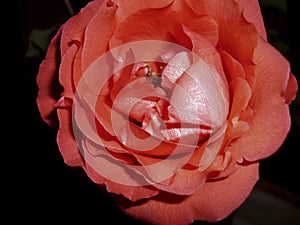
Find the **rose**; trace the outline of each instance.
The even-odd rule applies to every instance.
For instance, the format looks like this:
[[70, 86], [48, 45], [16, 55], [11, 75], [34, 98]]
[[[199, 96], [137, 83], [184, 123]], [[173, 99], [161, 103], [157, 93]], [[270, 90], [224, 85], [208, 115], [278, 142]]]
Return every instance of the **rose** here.
[[277, 151], [288, 133], [290, 125], [289, 105], [295, 97], [297, 84], [286, 59], [268, 43], [258, 1], [224, 1], [180, 0], [151, 1], [123, 0], [106, 1], [96, 0], [91, 2], [76, 15], [63, 24], [50, 43], [45, 60], [41, 63], [37, 78], [39, 90], [37, 98], [38, 107], [44, 121], [57, 130], [57, 142], [65, 163], [70, 166], [81, 166], [91, 179], [111, 193], [121, 194], [122, 198], [116, 198], [116, 202], [125, 213], [151, 224], [188, 224], [195, 220], [202, 220], [214, 222], [225, 218], [241, 205], [250, 194], [259, 177], [258, 168], [260, 159], [266, 158]]

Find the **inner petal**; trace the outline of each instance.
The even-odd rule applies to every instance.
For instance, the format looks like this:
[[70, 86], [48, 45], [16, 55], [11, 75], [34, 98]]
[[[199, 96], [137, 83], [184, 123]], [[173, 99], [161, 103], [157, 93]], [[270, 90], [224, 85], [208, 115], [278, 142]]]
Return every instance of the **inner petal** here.
[[222, 83], [220, 83], [218, 78], [215, 78], [216, 74], [214, 74], [203, 60], [199, 60], [189, 68], [187, 72], [182, 75], [178, 80], [173, 92], [170, 100], [171, 104], [169, 110], [169, 117], [176, 120], [191, 124], [200, 124], [211, 128], [215, 130], [223, 125], [227, 118], [229, 105], [226, 93], [223, 93], [224, 88]]

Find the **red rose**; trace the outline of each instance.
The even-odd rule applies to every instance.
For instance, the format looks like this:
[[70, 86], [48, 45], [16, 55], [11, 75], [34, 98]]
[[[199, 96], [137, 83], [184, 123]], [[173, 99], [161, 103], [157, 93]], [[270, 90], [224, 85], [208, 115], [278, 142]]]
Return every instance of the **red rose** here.
[[289, 105], [296, 95], [297, 85], [287, 60], [273, 47], [268, 43], [259, 5], [256, 0], [151, 0], [147, 1], [131, 0], [94, 0], [73, 17], [63, 24], [50, 44], [45, 60], [41, 63], [37, 78], [39, 89], [37, 103], [42, 117], [49, 125], [58, 130], [57, 142], [65, 163], [70, 166], [81, 166], [90, 178], [109, 192], [122, 195], [115, 201], [125, 213], [151, 224], [188, 224], [196, 220], [215, 222], [226, 217], [241, 205], [250, 194], [259, 177], [259, 160], [272, 155], [282, 144], [290, 128]]

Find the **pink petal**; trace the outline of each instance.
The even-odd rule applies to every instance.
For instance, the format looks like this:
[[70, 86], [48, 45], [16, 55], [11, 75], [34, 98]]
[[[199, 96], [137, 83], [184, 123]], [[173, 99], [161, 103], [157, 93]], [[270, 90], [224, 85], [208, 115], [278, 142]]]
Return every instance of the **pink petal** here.
[[124, 211], [126, 213], [150, 224], [171, 225], [183, 225], [190, 224], [195, 220], [203, 220], [211, 222], [215, 222], [223, 219], [230, 215], [235, 210], [247, 199], [258, 179], [258, 163], [245, 166], [240, 166], [237, 171], [225, 179], [209, 182], [208, 182], [194, 194], [184, 197], [162, 192], [157, 196], [139, 204], [128, 204], [127, 206], [120, 204], [120, 206]]
[[175, 54], [168, 62], [162, 73], [162, 79], [161, 86], [168, 90], [173, 90], [173, 89], [176, 84], [177, 79], [190, 67], [191, 63], [190, 58], [188, 57], [192, 57], [186, 52], [182, 52]]
[[237, 77], [245, 78], [246, 77], [244, 69], [242, 65], [228, 53], [225, 51], [221, 51], [220, 53], [222, 60], [224, 68], [224, 70], [229, 84], [233, 79], [235, 79]]
[[[73, 114], [74, 120], [76, 125], [80, 131], [80, 133], [75, 133], [75, 136], [81, 137], [82, 134], [87, 138], [101, 146], [111, 149], [114, 149], [115, 152], [121, 153], [128, 152], [121, 145], [118, 139], [116, 138], [114, 133], [111, 134], [107, 129], [107, 127], [111, 128], [111, 124], [101, 123], [95, 118], [95, 114], [85, 102], [81, 102], [75, 101], [75, 104], [73, 108]], [[108, 126], [101, 126], [103, 124]]]
[[46, 54], [46, 58], [42, 62], [40, 65], [36, 80], [37, 81], [38, 91], [37, 99], [36, 99], [39, 110], [44, 121], [48, 124], [53, 127], [56, 125], [57, 120], [53, 113], [55, 109], [55, 105], [56, 101], [60, 98], [60, 93], [58, 93], [61, 87], [57, 79], [58, 68], [59, 66], [58, 50], [57, 46], [62, 32], [63, 25], [59, 30], [55, 36], [51, 41]]
[[113, 182], [109, 181], [106, 181], [105, 183], [107, 191], [116, 194], [121, 194], [130, 200], [134, 202], [138, 201], [138, 200], [150, 198], [159, 194], [159, 190], [152, 186], [128, 186]]
[[[96, 175], [96, 177], [90, 177], [97, 183], [97, 176], [104, 177], [108, 181], [121, 184], [125, 186], [131, 186], [136, 187], [145, 186], [149, 186], [150, 183], [144, 175], [144, 168], [138, 165], [128, 164], [128, 162], [119, 160], [109, 153], [106, 148], [96, 144], [92, 142], [88, 139], [82, 139], [82, 148], [81, 150], [85, 160], [85, 164], [89, 166], [93, 170], [97, 172], [90, 175]], [[101, 183], [101, 179], [99, 183]], [[125, 195], [127, 194], [123, 193]]]
[[[234, 152], [240, 152], [241, 156], [248, 160], [253, 161], [267, 157], [277, 151], [277, 150], [283, 142], [290, 128], [290, 118], [289, 109], [283, 94], [288, 92], [295, 93], [296, 89], [296, 85], [289, 85], [289, 80], [294, 80], [291, 78], [289, 64], [277, 50], [262, 40], [260, 40], [254, 54], [256, 66], [255, 75], [256, 73], [256, 81], [249, 104], [254, 114], [246, 120], [250, 126], [249, 131], [239, 138], [231, 147]], [[290, 91], [286, 89], [290, 87]]]
[[154, 184], [155, 187], [166, 192], [175, 194], [180, 195], [190, 195], [192, 194], [201, 188], [204, 184], [207, 178], [206, 173], [201, 172], [197, 169], [192, 170], [184, 168], [183, 168], [176, 172], [176, 173], [170, 184], [158, 183]]
[[67, 109], [58, 109], [57, 112], [59, 118], [60, 126], [57, 135], [57, 140], [60, 152], [63, 157], [65, 163], [70, 166], [83, 166], [84, 162], [76, 141], [73, 134], [72, 119], [71, 111]]
[[108, 47], [109, 40], [112, 35], [115, 28], [115, 14], [117, 10], [117, 5], [112, 5], [102, 4], [97, 11], [94, 16], [90, 20], [86, 27], [84, 34], [83, 50], [82, 57], [82, 71], [85, 71], [91, 63], [92, 63], [99, 57], [107, 51]]
[[228, 109], [228, 104], [227, 93], [222, 91], [226, 89], [217, 74], [214, 74], [210, 69], [207, 64], [200, 60], [196, 64], [192, 65], [187, 72], [180, 77], [170, 99], [171, 105], [169, 110], [170, 114], [170, 117], [174, 117], [177, 120], [190, 124], [197, 124], [213, 128], [214, 129], [221, 126], [226, 120]]
[[84, 7], [81, 10], [78, 14], [72, 17], [65, 23], [65, 27], [62, 34], [61, 47], [60, 45], [61, 51], [61, 55], [63, 56], [69, 47], [70, 43], [75, 42], [82, 43], [83, 41], [83, 36], [87, 25], [96, 13], [99, 7], [103, 4], [104, 0], [95, 0], [90, 2]]
[[78, 50], [78, 46], [73, 44], [74, 45], [71, 45], [64, 55], [65, 56], [61, 59], [59, 73], [59, 81], [61, 85], [62, 85], [64, 89], [62, 94], [66, 97], [73, 99], [75, 90], [73, 79], [73, 65], [74, 59]]
[[196, 14], [212, 16], [211, 17], [215, 20], [218, 25], [219, 37], [217, 48], [220, 50], [225, 50], [240, 62], [247, 63], [251, 63], [253, 50], [256, 45], [257, 38], [259, 37], [253, 24], [248, 22], [243, 15], [243, 9], [236, 0], [213, 0], [205, 1], [189, 0], [185, 0], [185, 1]]
[[[206, 16], [192, 15], [190, 14], [188, 19], [183, 21], [183, 25], [185, 29], [189, 31], [189, 33], [194, 33], [204, 38], [208, 42], [208, 46], [210, 46], [210, 45], [215, 47], [217, 45], [219, 36], [218, 31], [218, 25], [215, 20], [211, 17], [210, 16]], [[198, 41], [196, 40], [198, 39], [191, 38], [190, 34], [189, 37], [190, 37], [192, 42]], [[193, 19], [193, 23], [188, 22]], [[182, 15], [187, 15], [184, 13], [182, 13]]]
[[230, 85], [232, 100], [231, 108], [230, 112], [229, 121], [230, 121], [235, 117], [239, 118], [239, 117], [243, 110], [245, 110], [248, 105], [250, 99], [252, 94], [252, 92], [246, 80], [238, 77], [231, 81]]
[[130, 15], [140, 10], [147, 9], [156, 9], [163, 8], [171, 4], [174, 0], [154, 0], [150, 1], [130, 0], [124, 1], [120, 0], [114, 0], [114, 1], [118, 6], [119, 7], [117, 13], [118, 22], [120, 23]]
[[246, 20], [251, 23], [255, 25], [257, 31], [260, 35], [265, 41], [267, 40], [267, 36], [266, 32], [262, 15], [259, 3], [259, 1], [255, 0], [241, 0], [237, 3], [239, 3], [243, 10], [243, 14]]
[[[110, 156], [107, 151], [102, 151], [101, 148], [97, 149], [97, 146], [92, 143], [87, 139], [85, 139], [83, 145], [83, 149], [86, 162], [85, 165], [85, 169], [89, 177], [96, 183], [105, 185], [107, 191], [116, 194], [121, 194], [130, 200], [134, 202], [141, 199], [153, 197], [159, 193], [158, 189], [154, 187], [147, 185], [143, 185], [146, 183], [142, 183], [141, 185], [133, 185], [134, 184], [138, 184], [138, 179], [143, 179], [138, 177], [139, 175], [135, 174], [135, 172], [127, 168], [125, 164], [118, 164], [115, 160], [115, 164]], [[94, 152], [99, 151], [98, 155], [92, 155], [88, 152]], [[118, 180], [119, 176], [123, 177]], [[126, 183], [131, 184], [131, 185], [126, 185]]]
[[[127, 17], [117, 28], [114, 32], [109, 44], [111, 49], [121, 45], [135, 41], [154, 40], [159, 40], [166, 41], [178, 44], [188, 48], [190, 47], [190, 41], [184, 33], [182, 28], [181, 21], [177, 21], [174, 14], [166, 8], [158, 9], [153, 9], [149, 9], [141, 10]], [[151, 49], [151, 46], [145, 46], [150, 49]], [[164, 18], [169, 18], [167, 20]]]
[[291, 73], [290, 75], [286, 89], [286, 90], [283, 94], [284, 99], [286, 99], [286, 103], [289, 104], [294, 100], [295, 100], [297, 94], [298, 88], [298, 83], [295, 76]]

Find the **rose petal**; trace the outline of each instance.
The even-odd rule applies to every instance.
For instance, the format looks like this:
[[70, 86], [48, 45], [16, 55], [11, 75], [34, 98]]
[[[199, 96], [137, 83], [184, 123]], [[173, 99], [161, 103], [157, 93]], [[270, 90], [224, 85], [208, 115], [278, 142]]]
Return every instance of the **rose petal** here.
[[58, 56], [59, 52], [57, 46], [60, 40], [61, 34], [63, 29], [63, 25], [51, 41], [46, 54], [46, 58], [41, 62], [38, 73], [36, 79], [37, 84], [38, 88], [38, 93], [36, 101], [41, 115], [44, 121], [49, 125], [53, 127], [56, 125], [57, 121], [56, 117], [52, 114], [55, 108], [55, 102], [61, 97], [56, 93], [60, 91], [61, 86], [58, 81], [57, 77], [58, 69], [58, 62], [59, 58]]
[[193, 151], [195, 145], [188, 145], [183, 143], [179, 144], [176, 142], [171, 142], [163, 139], [163, 137], [157, 137], [150, 135], [143, 129], [134, 124], [130, 123], [128, 124], [124, 122], [123, 126], [116, 132], [120, 141], [124, 145], [134, 153], [144, 155], [150, 158], [159, 156], [164, 158], [173, 154], [178, 155], [189, 152]]
[[[240, 157], [243, 157], [248, 160], [253, 161], [266, 157], [277, 151], [284, 140], [290, 128], [290, 116], [288, 106], [282, 94], [287, 92], [287, 88], [292, 88], [288, 92], [295, 93], [296, 89], [296, 85], [289, 85], [290, 73], [290, 69], [289, 64], [278, 51], [262, 40], [259, 42], [255, 52], [256, 74], [256, 82], [254, 87], [252, 97], [250, 100], [249, 105], [253, 111], [253, 115], [247, 121], [250, 126], [249, 130], [232, 145], [232, 151], [241, 153]], [[250, 145], [247, 143], [253, 143]]]
[[[85, 169], [88, 175], [95, 183], [100, 184], [105, 184], [107, 191], [116, 194], [121, 194], [130, 200], [134, 202], [141, 199], [153, 197], [159, 193], [158, 189], [152, 186], [147, 185], [143, 185], [137, 186], [126, 185], [119, 183], [117, 177], [122, 175], [127, 177], [119, 180], [120, 182], [128, 180], [127, 182], [133, 184], [137, 182], [129, 179], [135, 179], [133, 171], [129, 172], [132, 178], [126, 174], [130, 169], [127, 169], [125, 164], [119, 164], [109, 160], [110, 156], [107, 152], [99, 150], [103, 153], [96, 156], [92, 156], [89, 152], [93, 152], [97, 149], [93, 149], [95, 146], [87, 139], [85, 138], [83, 147], [84, 149], [86, 162]], [[117, 174], [117, 176], [113, 176], [113, 174]], [[114, 178], [114, 180], [110, 180], [110, 178]], [[105, 172], [106, 169], [109, 173]], [[119, 166], [121, 165], [121, 169]], [[116, 172], [113, 171], [116, 170]]]
[[229, 176], [237, 170], [238, 166], [230, 151], [226, 151], [222, 154], [219, 154], [211, 164], [206, 170], [207, 176], [209, 180], [214, 180], [221, 179], [225, 178]]
[[169, 90], [173, 90], [173, 89], [176, 84], [177, 79], [189, 68], [191, 64], [189, 56], [190, 58], [191, 56], [186, 52], [182, 52], [175, 54], [168, 62], [162, 73], [162, 80], [161, 84], [163, 88]]
[[[184, 34], [181, 23], [174, 18], [175, 15], [167, 9], [163, 8], [164, 9], [149, 9], [141, 10], [127, 17], [116, 29], [110, 41], [109, 45], [111, 49], [121, 45], [135, 41], [154, 40], [159, 40], [166, 41], [178, 44], [187, 48], [191, 47], [190, 46], [190, 41], [188, 37]], [[150, 49], [152, 46], [146, 46]], [[169, 18], [167, 20], [164, 18]]]
[[108, 50], [108, 42], [113, 33], [115, 26], [115, 14], [117, 10], [117, 6], [109, 4], [102, 4], [94, 16], [90, 20], [86, 27], [85, 31], [84, 36], [82, 59], [82, 70], [85, 71], [88, 67], [93, 62], [104, 53]]
[[[196, 34], [202, 37], [208, 42], [207, 45], [210, 46], [216, 46], [218, 42], [218, 36], [219, 38], [218, 29], [218, 25], [214, 19], [212, 17], [208, 16], [200, 16], [198, 15], [194, 16], [194, 15], [189, 18], [182, 20], [185, 22], [182, 22], [184, 27], [186, 31], [188, 30], [190, 35], [190, 33], [192, 33]], [[198, 40], [193, 38], [190, 37], [192, 36], [188, 35], [191, 39], [192, 43], [193, 42]], [[187, 14], [182, 13], [183, 16], [189, 14], [185, 13]], [[191, 20], [193, 20], [193, 23], [190, 23]]]
[[155, 187], [161, 190], [171, 193], [179, 195], [190, 195], [192, 194], [201, 188], [204, 184], [207, 178], [206, 173], [200, 171], [196, 169], [192, 170], [184, 168], [183, 168], [176, 172], [176, 173], [172, 179], [171, 183], [167, 185], [162, 183], [158, 183], [154, 184]]
[[256, 29], [253, 24], [249, 23], [242, 15], [243, 13], [242, 9], [237, 1], [233, 0], [213, 0], [205, 1], [189, 0], [185, 0], [185, 1], [196, 14], [212, 16], [218, 25], [219, 35], [219, 40], [217, 48], [220, 50], [225, 50], [240, 62], [245, 63], [245, 62], [250, 63], [252, 62], [252, 55], [253, 49], [256, 45], [258, 34], [256, 33]]
[[182, 197], [162, 192], [158, 196], [141, 203], [124, 205], [120, 204], [121, 209], [126, 213], [150, 224], [171, 225], [183, 225], [190, 224], [195, 220], [205, 220], [211, 222], [215, 222], [223, 219], [229, 215], [235, 210], [244, 202], [251, 192], [258, 179], [258, 164], [257, 163], [246, 166], [240, 166], [237, 171], [225, 179], [207, 183], [195, 193], [187, 197]]
[[90, 2], [86, 5], [86, 6], [82, 8], [80, 12], [72, 17], [65, 23], [65, 27], [62, 34], [62, 38], [60, 47], [61, 51], [61, 55], [63, 56], [69, 47], [69, 43], [76, 42], [81, 43], [83, 39], [83, 35], [87, 25], [91, 19], [96, 13], [97, 12], [99, 7], [103, 4], [104, 0], [95, 0]]
[[81, 148], [82, 154], [84, 157], [85, 163], [87, 164], [101, 176], [108, 180], [125, 185], [132, 186], [143, 186], [149, 184], [145, 179], [143, 175], [143, 171], [141, 167], [137, 165], [130, 165], [123, 161], [121, 161], [115, 158], [107, 151], [105, 147], [95, 144], [88, 139], [84, 138], [81, 139], [82, 143]]
[[261, 11], [259, 3], [259, 1], [255, 0], [241, 0], [237, 3], [239, 3], [243, 10], [243, 14], [245, 18], [248, 22], [253, 23], [255, 26], [257, 31], [264, 40], [267, 41], [267, 36]]
[[63, 93], [63, 96], [73, 99], [75, 90], [73, 79], [73, 62], [76, 55], [78, 51], [78, 46], [74, 44], [72, 45], [71, 45], [64, 55], [64, 56], [61, 60], [59, 71], [59, 81], [61, 85], [62, 85], [64, 89], [62, 95]]
[[[101, 146], [113, 149], [118, 152], [123, 152], [123, 153], [127, 152], [120, 144], [118, 139], [114, 136], [114, 133], [112, 134], [108, 132], [107, 127], [103, 127], [95, 117], [95, 114], [91, 110], [87, 104], [83, 102], [76, 101], [76, 103], [73, 109], [73, 114], [75, 123], [78, 128], [82, 133], [75, 133], [75, 137], [80, 137], [84, 133], [85, 137], [96, 143]], [[111, 124], [108, 125], [111, 126]]]
[[296, 98], [298, 87], [298, 83], [295, 76], [291, 73], [289, 78], [287, 86], [285, 92], [283, 94], [283, 98], [286, 99], [286, 103], [289, 104]]
[[150, 198], [159, 194], [159, 190], [156, 188], [152, 186], [128, 186], [109, 181], [106, 181], [105, 183], [107, 191], [111, 192], [115, 194], [121, 194], [127, 198], [134, 202], [139, 200], [141, 199], [145, 199]]
[[[145, 156], [141, 154], [137, 154], [133, 153], [142, 166], [143, 170], [140, 170], [149, 183], [158, 188], [162, 190], [168, 190], [171, 192], [181, 194], [183, 195], [194, 190], [196, 185], [193, 181], [190, 182], [191, 186], [189, 189], [184, 191], [179, 185], [175, 184], [171, 185], [174, 181], [174, 174], [177, 174], [185, 165], [191, 156], [191, 154], [184, 154], [177, 156], [174, 153], [165, 158], [152, 158], [148, 156]], [[175, 151], [182, 151], [179, 146]], [[176, 179], [176, 183], [182, 181]], [[195, 179], [196, 184], [199, 179]], [[192, 172], [193, 174], [197, 174], [197, 172]], [[193, 151], [190, 152], [193, 153]]]
[[226, 119], [228, 111], [228, 105], [227, 94], [223, 93], [224, 87], [220, 80], [202, 60], [199, 60], [197, 63], [192, 65], [179, 79], [171, 97], [171, 105], [169, 110], [171, 119], [173, 117], [180, 121], [191, 124], [199, 124], [215, 129], [218, 127], [222, 126]]
[[215, 159], [217, 155], [220, 151], [224, 140], [226, 128], [227, 128], [227, 124], [224, 124], [221, 128], [214, 133], [208, 140], [208, 142], [203, 150], [203, 154], [200, 161], [198, 166], [200, 171], [203, 171], [210, 166], [210, 165]]
[[73, 71], [72, 77], [74, 85], [76, 88], [79, 84], [79, 83], [81, 80], [83, 72], [82, 69], [82, 50], [83, 46], [81, 44], [79, 45], [76, 41], [76, 45], [77, 44], [79, 49], [74, 57], [73, 66], [73, 68], [72, 73]]
[[235, 117], [239, 118], [241, 112], [247, 108], [245, 107], [247, 107], [252, 94], [252, 92], [249, 85], [246, 80], [238, 77], [231, 81], [230, 85], [232, 100], [230, 115], [228, 119], [230, 121]]
[[[167, 99], [166, 94], [164, 90], [162, 88], [158, 87], [155, 88], [147, 79], [146, 77], [142, 77], [142, 78], [136, 80], [130, 83], [123, 87], [115, 98], [113, 104], [113, 108], [118, 111], [122, 112], [125, 116], [129, 117], [130, 114], [135, 105], [142, 101], [146, 98], [153, 97], [164, 99]], [[141, 116], [145, 113], [147, 112], [145, 108], [144, 110], [140, 112]], [[144, 106], [146, 104], [145, 100], [144, 102]], [[133, 111], [137, 114], [139, 112]]]
[[120, 23], [130, 15], [140, 10], [145, 9], [156, 9], [163, 8], [171, 4], [174, 0], [154, 0], [150, 1], [130, 0], [124, 1], [120, 0], [114, 0], [114, 2], [118, 5], [119, 9], [118, 9], [116, 17], [117, 17], [119, 23]]
[[212, 75], [214, 75], [215, 82], [219, 84], [219, 91], [224, 97], [225, 103], [226, 105], [229, 100], [229, 89], [221, 58], [219, 53], [213, 45], [209, 42], [200, 34], [193, 31], [186, 27], [184, 27], [184, 31], [189, 38], [191, 39], [193, 46], [193, 52], [197, 55], [196, 57], [195, 54], [193, 59], [197, 62], [199, 56], [200, 57], [200, 61], [202, 60], [208, 65]]
[[58, 109], [57, 112], [60, 123], [60, 126], [57, 135], [57, 140], [60, 152], [63, 157], [65, 163], [70, 166], [83, 166], [84, 164], [83, 159], [77, 144], [76, 140], [74, 139], [72, 123], [72, 118], [71, 111], [67, 109]]
[[224, 70], [229, 84], [234, 78], [239, 77], [244, 78], [246, 77], [244, 69], [242, 65], [228, 53], [225, 51], [221, 51], [220, 53], [222, 60], [222, 64], [223, 62]]

